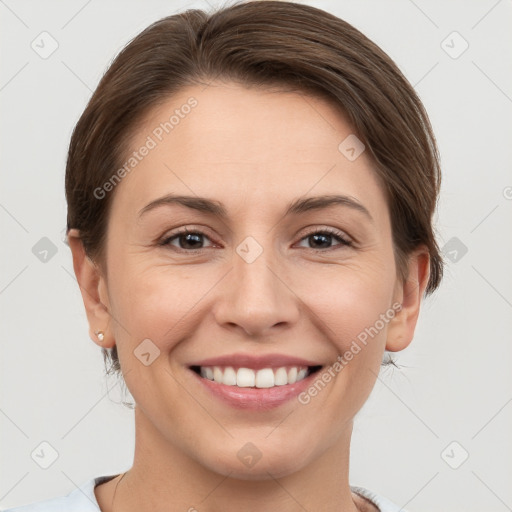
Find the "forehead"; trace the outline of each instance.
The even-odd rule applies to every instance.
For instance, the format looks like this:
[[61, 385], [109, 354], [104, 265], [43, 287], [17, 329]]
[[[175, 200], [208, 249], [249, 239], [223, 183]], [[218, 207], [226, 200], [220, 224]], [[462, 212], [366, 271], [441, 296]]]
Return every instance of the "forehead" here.
[[342, 114], [331, 102], [305, 94], [256, 88], [248, 88], [232, 83], [216, 83], [209, 86], [200, 85], [184, 88], [150, 111], [134, 133], [126, 159], [134, 152], [138, 153], [137, 162], [123, 179], [116, 192], [120, 197], [113, 202], [123, 204], [123, 210], [142, 207], [152, 200], [167, 193], [176, 193], [215, 198], [236, 208], [238, 212], [252, 205], [272, 207], [274, 203], [288, 202], [300, 196], [333, 193], [342, 193], [367, 200], [377, 216], [379, 208], [385, 207], [383, 192], [366, 152], [350, 161], [340, 149], [340, 144], [354, 136], [353, 129]]

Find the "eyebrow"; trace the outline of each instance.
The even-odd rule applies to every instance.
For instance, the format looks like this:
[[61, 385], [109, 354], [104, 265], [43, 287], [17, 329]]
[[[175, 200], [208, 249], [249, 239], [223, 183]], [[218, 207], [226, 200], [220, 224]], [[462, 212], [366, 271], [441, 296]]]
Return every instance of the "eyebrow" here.
[[[289, 205], [285, 213], [285, 217], [291, 214], [300, 214], [315, 210], [325, 209], [332, 206], [340, 205], [364, 214], [373, 224], [374, 220], [367, 208], [354, 198], [346, 195], [323, 195], [314, 197], [298, 198]], [[151, 210], [164, 205], [171, 205], [176, 204], [205, 213], [212, 214], [222, 219], [227, 219], [228, 216], [226, 208], [220, 202], [206, 198], [191, 196], [169, 194], [156, 199], [148, 204], [139, 211], [139, 217]]]

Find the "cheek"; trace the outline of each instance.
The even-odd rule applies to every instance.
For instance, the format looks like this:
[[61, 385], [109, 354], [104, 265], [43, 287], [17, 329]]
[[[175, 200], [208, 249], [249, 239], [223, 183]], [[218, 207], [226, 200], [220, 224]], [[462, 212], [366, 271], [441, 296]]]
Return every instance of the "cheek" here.
[[[321, 279], [309, 280], [303, 290], [305, 301], [314, 311], [326, 336], [334, 342], [340, 352], [348, 349], [354, 340], [358, 340], [359, 344], [364, 346], [365, 339], [379, 340], [385, 337], [387, 323], [381, 321], [382, 316], [390, 312], [395, 280], [395, 275], [390, 266], [382, 263], [375, 263], [366, 265], [346, 267], [335, 267], [323, 275]], [[370, 329], [373, 336], [367, 335]], [[377, 331], [371, 327], [377, 327]], [[324, 283], [323, 287], [318, 285]]]
[[218, 280], [210, 268], [201, 270], [197, 267], [173, 267], [161, 264], [149, 265], [141, 257], [116, 267], [109, 280], [112, 314], [120, 325], [116, 327], [117, 339], [132, 347], [148, 337], [163, 351], [169, 351], [180, 338], [185, 335], [194, 319], [195, 308], [200, 309], [200, 301], [215, 284]]

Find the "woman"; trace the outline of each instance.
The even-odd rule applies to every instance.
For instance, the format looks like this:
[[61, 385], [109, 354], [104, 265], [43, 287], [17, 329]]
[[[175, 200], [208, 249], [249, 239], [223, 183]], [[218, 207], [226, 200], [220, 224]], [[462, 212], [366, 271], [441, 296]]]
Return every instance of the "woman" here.
[[353, 420], [374, 387], [384, 352], [402, 351], [412, 340], [423, 296], [431, 293], [441, 284], [442, 264], [432, 225], [440, 184], [438, 153], [428, 116], [413, 89], [388, 56], [351, 25], [320, 9], [290, 2], [253, 1], [230, 6], [209, 14], [195, 9], [157, 21], [132, 40], [107, 70], [73, 132], [67, 162], [68, 240], [93, 339], [113, 363], [135, 400], [136, 443], [133, 466], [121, 475], [101, 475], [64, 497], [10, 510], [19, 512], [60, 510], [116, 512], [173, 511], [399, 511], [401, 507], [367, 489], [349, 485], [349, 455]]

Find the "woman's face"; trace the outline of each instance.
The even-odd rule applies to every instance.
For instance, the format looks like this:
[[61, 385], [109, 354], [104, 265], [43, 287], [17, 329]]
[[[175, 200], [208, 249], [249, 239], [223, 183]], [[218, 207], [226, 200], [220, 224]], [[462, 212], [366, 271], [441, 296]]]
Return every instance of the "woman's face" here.
[[[393, 305], [404, 300], [404, 290], [396, 275], [389, 215], [385, 197], [366, 152], [359, 146], [348, 123], [330, 104], [306, 95], [243, 88], [237, 84], [219, 84], [186, 88], [152, 111], [131, 142], [138, 161], [115, 188], [106, 243], [106, 278], [100, 280], [100, 294], [111, 315], [107, 333], [116, 343], [126, 383], [137, 404], [138, 435], [154, 438], [212, 471], [244, 479], [278, 477], [298, 470], [348, 442], [354, 416], [365, 402], [375, 382], [390, 333], [408, 343], [413, 333], [405, 327], [394, 327], [400, 317]], [[303, 365], [324, 368], [294, 384], [294, 376]], [[339, 200], [322, 205], [315, 198], [341, 196]], [[188, 200], [172, 201], [170, 196], [187, 196]]]

